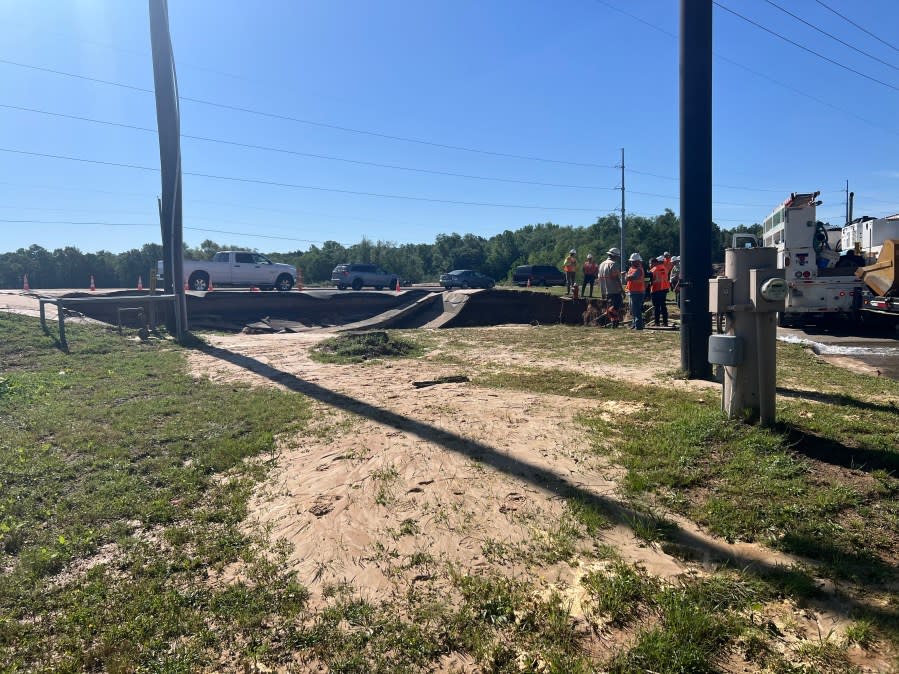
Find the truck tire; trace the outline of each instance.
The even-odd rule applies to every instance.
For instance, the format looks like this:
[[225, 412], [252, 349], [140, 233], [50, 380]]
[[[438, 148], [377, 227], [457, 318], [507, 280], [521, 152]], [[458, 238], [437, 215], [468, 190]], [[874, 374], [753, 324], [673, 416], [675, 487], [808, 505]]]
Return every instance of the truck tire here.
[[190, 290], [199, 291], [207, 291], [209, 286], [209, 274], [203, 271], [195, 271], [190, 275], [188, 282], [188, 286]]
[[292, 289], [294, 283], [294, 279], [288, 274], [282, 274], [276, 279], [275, 288], [279, 291], [284, 292], [288, 291]]
[[361, 278], [357, 278], [353, 280], [352, 285], [353, 290], [357, 291], [361, 290], [363, 286], [363, 282]]

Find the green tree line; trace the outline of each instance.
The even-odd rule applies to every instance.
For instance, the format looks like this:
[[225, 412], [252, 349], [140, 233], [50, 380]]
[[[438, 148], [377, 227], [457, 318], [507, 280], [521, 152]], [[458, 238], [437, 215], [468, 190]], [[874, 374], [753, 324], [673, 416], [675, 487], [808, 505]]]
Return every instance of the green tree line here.
[[[507, 230], [488, 238], [470, 234], [439, 234], [433, 243], [398, 244], [388, 241], [372, 241], [366, 238], [348, 247], [331, 240], [304, 250], [266, 253], [272, 260], [293, 264], [301, 269], [306, 283], [329, 281], [334, 266], [348, 262], [371, 263], [379, 265], [409, 282], [433, 281], [443, 272], [463, 268], [476, 269], [500, 281], [510, 278], [513, 268], [522, 264], [561, 264], [571, 247], [576, 249], [582, 261], [589, 252], [600, 260], [609, 248], [620, 246], [620, 221], [616, 215], [608, 215], [597, 219], [592, 225], [575, 227], [546, 223], [528, 225], [513, 231]], [[147, 243], [140, 248], [118, 253], [103, 251], [85, 254], [73, 246], [49, 251], [36, 245], [0, 254], [0, 288], [21, 288], [26, 273], [32, 288], [87, 288], [92, 274], [98, 287], [135, 287], [139, 276], [148, 284], [148, 275], [162, 256], [162, 245]], [[676, 215], [668, 209], [656, 217], [628, 216], [625, 228], [625, 256], [637, 251], [646, 259], [666, 251], [678, 254], [680, 222]], [[743, 226], [724, 231], [712, 223], [713, 262], [721, 262], [733, 233], [760, 233], [760, 225]], [[185, 247], [186, 259], [209, 259], [219, 250], [243, 249], [206, 240], [195, 248]]]

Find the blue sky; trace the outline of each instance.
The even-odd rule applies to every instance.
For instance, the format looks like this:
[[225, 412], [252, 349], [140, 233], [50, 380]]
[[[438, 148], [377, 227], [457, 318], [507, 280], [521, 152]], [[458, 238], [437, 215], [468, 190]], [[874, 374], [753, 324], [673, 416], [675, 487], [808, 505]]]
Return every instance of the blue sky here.
[[[170, 19], [181, 96], [315, 122], [303, 123], [182, 101], [183, 134], [281, 149], [273, 152], [189, 138], [181, 141], [184, 172], [320, 188], [314, 190], [184, 175], [184, 241], [194, 246], [205, 239], [267, 251], [306, 249], [312, 242], [374, 240], [430, 243], [439, 232], [490, 235], [540, 221], [585, 226], [620, 206], [620, 148], [625, 148], [627, 211], [647, 216], [678, 209], [678, 2], [674, 0], [379, 0], [170, 0]], [[723, 227], [758, 222], [792, 191], [822, 190], [820, 218], [842, 224], [845, 180], [856, 193], [855, 214], [883, 215], [899, 212], [899, 41], [899, 4], [892, 0], [828, 0], [824, 3], [895, 46], [883, 45], [812, 0], [777, 0], [778, 4], [886, 63], [859, 54], [789, 17], [765, 0], [721, 0], [721, 4], [883, 84], [810, 55], [716, 6], [714, 17], [714, 218]], [[155, 130], [153, 94], [39, 70], [34, 67], [152, 89], [147, 2], [140, 0], [1, 0], [0, 129], [0, 252], [35, 244], [117, 252], [160, 239], [155, 197], [160, 192], [158, 172], [34, 156], [22, 152], [57, 155], [157, 169], [159, 158], [155, 133], [45, 114], [67, 115]], [[479, 150], [470, 152], [334, 129], [320, 124]], [[367, 165], [337, 159], [490, 178], [486, 180]], [[359, 191], [417, 199], [349, 194]], [[538, 161], [501, 155], [516, 155], [567, 162]]]

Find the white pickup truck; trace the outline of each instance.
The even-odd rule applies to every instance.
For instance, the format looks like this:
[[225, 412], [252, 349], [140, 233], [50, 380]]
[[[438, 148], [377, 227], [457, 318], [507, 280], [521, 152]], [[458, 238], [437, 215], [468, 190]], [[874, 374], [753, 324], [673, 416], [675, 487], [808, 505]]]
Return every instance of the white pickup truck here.
[[[288, 291], [293, 287], [297, 277], [297, 268], [288, 264], [274, 263], [264, 256], [258, 253], [242, 251], [220, 251], [215, 254], [212, 260], [183, 260], [184, 281], [190, 290], [205, 291], [211, 286], [234, 286], [267, 288]], [[163, 260], [157, 263], [157, 278], [163, 278]]]

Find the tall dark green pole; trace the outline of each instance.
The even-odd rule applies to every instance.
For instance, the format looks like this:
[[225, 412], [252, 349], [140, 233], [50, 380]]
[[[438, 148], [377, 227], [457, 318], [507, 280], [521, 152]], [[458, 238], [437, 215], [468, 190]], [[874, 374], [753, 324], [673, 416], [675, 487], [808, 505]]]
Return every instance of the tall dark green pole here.
[[710, 378], [711, 372], [707, 352], [711, 326], [708, 297], [709, 277], [711, 273], [712, 191], [712, 0], [681, 0], [680, 35], [680, 145], [681, 295], [681, 367], [691, 379]]
[[173, 316], [176, 338], [182, 341], [188, 328], [183, 280], [182, 182], [180, 142], [180, 114], [176, 75], [168, 18], [167, 0], [149, 0], [149, 11], [155, 94], [160, 153], [161, 183], [161, 197], [159, 201], [160, 217], [165, 259], [170, 260], [171, 274], [165, 278], [166, 290], [171, 290], [175, 297]]

